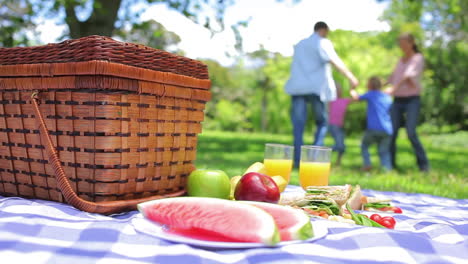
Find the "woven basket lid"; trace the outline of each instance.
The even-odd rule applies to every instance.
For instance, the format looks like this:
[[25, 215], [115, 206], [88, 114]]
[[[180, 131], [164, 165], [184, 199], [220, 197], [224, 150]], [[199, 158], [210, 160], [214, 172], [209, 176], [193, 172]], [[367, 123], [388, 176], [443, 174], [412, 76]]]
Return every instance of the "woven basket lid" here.
[[0, 65], [38, 64], [57, 63], [83, 62], [90, 61], [105, 61], [163, 72], [169, 72], [174, 74], [186, 76], [198, 79], [209, 79], [207, 66], [201, 62], [142, 45], [117, 41], [108, 37], [94, 35], [77, 39], [67, 40], [60, 43], [50, 44], [41, 46], [27, 47], [0, 48]]

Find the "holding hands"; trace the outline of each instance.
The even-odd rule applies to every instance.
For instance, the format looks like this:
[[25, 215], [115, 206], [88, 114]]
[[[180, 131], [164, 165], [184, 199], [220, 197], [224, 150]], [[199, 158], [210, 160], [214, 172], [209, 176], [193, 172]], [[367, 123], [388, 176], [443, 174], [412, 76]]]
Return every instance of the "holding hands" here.
[[358, 101], [359, 99], [359, 94], [357, 92], [355, 88], [359, 85], [359, 82], [354, 75], [351, 74], [348, 78], [350, 82], [351, 86], [350, 93], [351, 96], [354, 101]]
[[395, 93], [395, 88], [392, 86], [387, 88], [384, 90], [384, 94], [385, 93], [389, 95], [393, 95], [394, 91]]
[[355, 89], [353, 87], [350, 91], [350, 94], [354, 101], [355, 100], [359, 100], [359, 95]]

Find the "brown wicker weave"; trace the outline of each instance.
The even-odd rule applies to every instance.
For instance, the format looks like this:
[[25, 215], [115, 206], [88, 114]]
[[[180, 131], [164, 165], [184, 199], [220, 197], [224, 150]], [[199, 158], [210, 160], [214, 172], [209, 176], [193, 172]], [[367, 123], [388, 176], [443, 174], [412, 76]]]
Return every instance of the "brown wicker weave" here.
[[107, 214], [135, 209], [136, 203], [162, 197], [181, 195], [184, 191], [186, 177], [193, 170], [197, 143], [197, 134], [201, 132], [201, 123], [205, 104], [210, 98], [208, 74], [206, 66], [199, 62], [147, 47], [115, 41], [107, 37], [91, 36], [59, 43], [36, 47], [0, 49], [0, 195], [36, 198], [65, 202], [85, 211]]

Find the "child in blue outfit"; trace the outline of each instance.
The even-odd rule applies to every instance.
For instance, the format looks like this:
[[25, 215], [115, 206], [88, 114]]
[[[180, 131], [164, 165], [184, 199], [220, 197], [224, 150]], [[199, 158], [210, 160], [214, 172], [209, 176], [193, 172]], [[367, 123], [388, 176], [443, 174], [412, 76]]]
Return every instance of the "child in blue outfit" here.
[[369, 80], [367, 86], [368, 92], [360, 96], [355, 90], [351, 90], [351, 95], [355, 101], [367, 101], [367, 128], [363, 137], [361, 147], [361, 153], [363, 158], [364, 164], [363, 170], [368, 171], [372, 169], [369, 152], [368, 150], [370, 145], [376, 143], [378, 147], [378, 152], [382, 167], [387, 170], [391, 170], [392, 168], [390, 151], [391, 137], [393, 131], [390, 114], [390, 109], [392, 104], [392, 100], [390, 96], [380, 91], [382, 85], [378, 77], [373, 76]]

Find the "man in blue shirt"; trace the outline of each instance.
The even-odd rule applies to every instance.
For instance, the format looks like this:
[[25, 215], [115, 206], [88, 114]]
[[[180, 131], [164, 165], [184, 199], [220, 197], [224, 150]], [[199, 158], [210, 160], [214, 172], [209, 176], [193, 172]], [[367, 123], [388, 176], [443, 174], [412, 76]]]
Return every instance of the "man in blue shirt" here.
[[311, 103], [313, 107], [317, 129], [313, 145], [317, 145], [322, 146], [327, 132], [328, 118], [328, 114], [326, 103], [336, 99], [336, 89], [331, 70], [331, 64], [341, 73], [349, 79], [352, 89], [358, 85], [358, 81], [345, 65], [336, 53], [330, 40], [326, 38], [329, 31], [327, 24], [323, 22], [317, 22], [314, 27], [314, 32], [310, 37], [300, 41], [294, 48], [293, 62], [291, 68], [291, 75], [285, 86], [286, 92], [292, 96], [292, 107], [291, 116], [293, 127], [295, 154], [294, 160], [295, 166], [299, 166], [300, 156], [300, 148], [303, 143], [303, 135], [304, 129], [307, 119], [307, 103]]
[[353, 88], [351, 91], [351, 95], [354, 100], [367, 101], [367, 128], [363, 137], [361, 147], [361, 152], [364, 163], [363, 171], [368, 171], [372, 169], [371, 164], [370, 157], [368, 149], [371, 144], [376, 143], [378, 147], [378, 152], [382, 167], [387, 170], [392, 170], [390, 147], [391, 141], [391, 136], [393, 132], [392, 124], [390, 114], [390, 109], [392, 104], [392, 100], [390, 96], [380, 91], [381, 85], [379, 78], [374, 76], [369, 79], [368, 84], [368, 92], [360, 96], [358, 94]]

